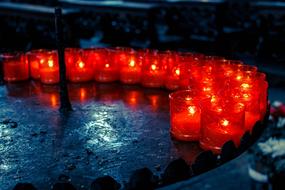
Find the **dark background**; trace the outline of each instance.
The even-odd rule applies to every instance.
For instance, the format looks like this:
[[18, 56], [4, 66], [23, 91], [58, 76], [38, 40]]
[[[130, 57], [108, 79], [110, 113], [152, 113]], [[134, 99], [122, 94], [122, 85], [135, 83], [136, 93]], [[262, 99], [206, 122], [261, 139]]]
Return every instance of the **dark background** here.
[[278, 80], [270, 80], [271, 83], [280, 83], [280, 79], [284, 79], [285, 73], [284, 69], [285, 55], [285, 1], [263, 1], [257, 0], [253, 1], [241, 0], [146, 0], [121, 1], [62, 0], [1, 0], [0, 5], [0, 52], [9, 51], [26, 51], [39, 48], [55, 48], [54, 6], [62, 6], [64, 15], [64, 33], [66, 47], [99, 47], [122, 46], [137, 48], [156, 48], [162, 50], [193, 51], [213, 55], [220, 55], [232, 59], [240, 59], [249, 64], [257, 65], [259, 69], [270, 75], [275, 75]]

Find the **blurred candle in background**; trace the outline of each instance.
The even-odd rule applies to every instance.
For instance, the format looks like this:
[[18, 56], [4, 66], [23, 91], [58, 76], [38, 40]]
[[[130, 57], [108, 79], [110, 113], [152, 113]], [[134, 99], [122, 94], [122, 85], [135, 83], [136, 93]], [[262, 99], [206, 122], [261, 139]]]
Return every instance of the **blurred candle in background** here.
[[18, 52], [16, 53], [5, 53], [0, 55], [2, 60], [3, 60], [3, 66], [4, 80], [8, 82], [14, 82], [26, 80], [29, 78], [29, 65], [27, 56], [25, 54]]
[[178, 54], [175, 52], [169, 53], [169, 56], [166, 57], [167, 60], [166, 61], [168, 66], [167, 67], [167, 73], [166, 78], [165, 87], [170, 90], [176, 90], [180, 88], [181, 70], [181, 63], [179, 60]]

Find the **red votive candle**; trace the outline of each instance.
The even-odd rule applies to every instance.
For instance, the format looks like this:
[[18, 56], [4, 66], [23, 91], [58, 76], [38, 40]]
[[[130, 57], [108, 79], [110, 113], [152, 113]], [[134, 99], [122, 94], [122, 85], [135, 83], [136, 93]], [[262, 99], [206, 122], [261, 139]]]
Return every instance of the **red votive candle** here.
[[210, 150], [216, 153], [220, 153], [223, 145], [228, 141], [232, 140], [238, 148], [240, 144], [240, 140], [244, 132], [244, 120], [245, 114], [244, 109], [244, 105], [242, 104], [232, 102], [230, 103], [225, 103], [213, 104], [211, 103], [203, 105], [202, 113], [201, 126], [201, 131], [200, 146], [205, 150]]
[[29, 77], [29, 67], [28, 60], [26, 55], [21, 53], [16, 53], [12, 54], [6, 53], [8, 54], [4, 54], [0, 55], [3, 60], [3, 64], [4, 78], [5, 81], [12, 82], [27, 80]]
[[193, 88], [195, 82], [199, 80], [200, 80], [201, 67], [201, 63], [204, 57], [203, 54], [181, 53], [179, 55], [179, 62], [181, 67], [180, 72], [180, 85], [179, 85], [181, 89], [189, 89]]
[[195, 91], [187, 90], [181, 90], [183, 91], [178, 91], [171, 93], [169, 97], [170, 99], [170, 117], [171, 127], [170, 132], [173, 137], [179, 140], [186, 141], [195, 141], [199, 140], [200, 136], [201, 118], [200, 99], [201, 98], [196, 96], [196, 92]]
[[166, 61], [168, 65], [167, 68], [167, 73], [166, 78], [165, 87], [170, 90], [175, 90], [179, 88], [180, 88], [180, 84], [181, 68], [181, 62], [180, 62], [177, 54], [175, 53], [171, 53], [167, 58], [166, 56], [167, 60]]
[[162, 61], [167, 55], [164, 54], [160, 55], [158, 53], [154, 52], [150, 52], [149, 55], [147, 53], [145, 56], [142, 69], [142, 85], [146, 87], [153, 87], [153, 88], [157, 87], [161, 87], [165, 84], [164, 83], [166, 76], [167, 66], [165, 62], [163, 61]]
[[260, 98], [259, 91], [256, 90], [256, 88], [251, 88], [247, 89], [234, 89], [232, 90], [233, 92], [231, 96], [234, 100], [235, 101], [240, 102], [245, 105], [245, 130], [247, 130], [251, 132], [252, 129], [256, 123], [256, 122], [260, 120]]
[[88, 61], [88, 50], [84, 51], [85, 50], [76, 49], [72, 49], [67, 53], [66, 58], [68, 61], [67, 68], [68, 66], [67, 73], [68, 79], [72, 82], [84, 82], [89, 81], [93, 79], [94, 72], [93, 71], [93, 62]]
[[118, 62], [114, 61], [113, 62], [114, 54], [117, 53], [113, 50], [101, 49], [96, 49], [94, 53], [95, 63], [94, 61], [95, 75], [95, 80], [99, 82], [111, 82], [115, 81], [119, 79], [119, 66]]
[[125, 58], [120, 64], [120, 80], [122, 83], [129, 84], [135, 84], [140, 82], [141, 81], [141, 77], [142, 69], [141, 70], [142, 64], [141, 60], [138, 56], [133, 50], [128, 50], [130, 51], [125, 53]]
[[59, 68], [57, 54], [55, 51], [49, 51], [51, 52], [46, 52], [42, 58], [42, 62], [40, 65], [40, 79], [42, 83], [47, 84], [55, 84], [59, 82]]
[[28, 59], [29, 61], [30, 75], [33, 79], [40, 79], [40, 64], [45, 60], [43, 59], [45, 52], [46, 54], [47, 50], [41, 49], [37, 50], [34, 50], [27, 53]]

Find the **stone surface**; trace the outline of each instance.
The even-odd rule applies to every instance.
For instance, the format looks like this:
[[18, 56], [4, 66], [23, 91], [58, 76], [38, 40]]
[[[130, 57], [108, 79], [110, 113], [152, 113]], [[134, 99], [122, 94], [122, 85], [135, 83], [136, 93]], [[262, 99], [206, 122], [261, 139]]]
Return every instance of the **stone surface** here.
[[[59, 103], [58, 86], [45, 86], [32, 81], [15, 84], [7, 84], [0, 87], [0, 172], [1, 190], [11, 190], [19, 182], [29, 182], [39, 189], [49, 189], [58, 179], [61, 174], [70, 177], [69, 181], [78, 189], [89, 189], [92, 180], [106, 175], [110, 175], [121, 184], [128, 180], [134, 170], [145, 167], [149, 168], [158, 177], [171, 161], [180, 157], [191, 160], [201, 151], [198, 144], [174, 144], [169, 135], [169, 112], [168, 91], [161, 89], [147, 89], [137, 86], [128, 86], [120, 84], [98, 84], [94, 83], [78, 84], [69, 84], [69, 92], [74, 110], [67, 115], [60, 114], [58, 110]], [[17, 128], [9, 127], [11, 122], [17, 122]], [[189, 151], [193, 150], [190, 156]], [[158, 165], [161, 170], [157, 170]]]

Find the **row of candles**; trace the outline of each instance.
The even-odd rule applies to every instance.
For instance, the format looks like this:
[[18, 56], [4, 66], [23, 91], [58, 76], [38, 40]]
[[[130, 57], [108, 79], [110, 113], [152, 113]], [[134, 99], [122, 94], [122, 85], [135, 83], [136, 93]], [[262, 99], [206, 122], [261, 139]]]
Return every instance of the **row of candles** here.
[[[170, 96], [171, 132], [172, 136], [178, 140], [191, 141], [199, 141], [202, 148], [212, 150], [218, 153], [225, 142], [232, 139], [238, 147], [240, 140], [245, 131], [251, 131], [256, 122], [262, 120], [265, 116], [267, 108], [267, 93], [268, 85], [265, 74], [258, 71], [256, 67], [243, 64], [241, 61], [233, 60], [227, 60], [221, 57], [209, 56], [205, 56], [201, 54], [174, 52], [168, 51], [162, 52], [154, 50], [140, 50], [136, 51], [129, 48], [103, 48], [85, 49], [67, 48], [65, 52], [66, 74], [68, 80], [72, 82], [82, 82], [94, 80], [101, 82], [111, 82], [119, 80], [123, 83], [128, 84], [135, 84], [139, 83], [146, 87], [164, 87], [170, 90], [175, 90]], [[4, 79], [7, 81], [16, 81], [25, 80], [29, 78], [38, 79], [45, 84], [55, 84], [59, 82], [59, 70], [58, 59], [56, 51], [44, 50], [35, 50], [24, 54], [6, 54], [2, 55], [4, 72]]]

